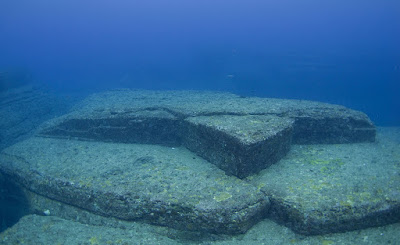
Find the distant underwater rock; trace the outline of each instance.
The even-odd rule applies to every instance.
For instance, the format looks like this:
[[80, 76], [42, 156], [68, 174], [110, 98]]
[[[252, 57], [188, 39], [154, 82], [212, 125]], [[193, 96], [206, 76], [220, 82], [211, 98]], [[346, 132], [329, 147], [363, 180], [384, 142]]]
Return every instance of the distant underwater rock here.
[[32, 75], [28, 72], [22, 69], [11, 69], [6, 70], [0, 70], [0, 92], [19, 87], [26, 85], [27, 85], [32, 82]]
[[44, 86], [36, 85], [27, 85], [16, 88], [10, 89], [6, 91], [0, 92], [0, 150], [17, 142], [27, 138], [33, 135], [34, 131], [40, 124], [49, 119], [67, 112], [69, 106], [67, 102], [61, 98], [54, 95]]

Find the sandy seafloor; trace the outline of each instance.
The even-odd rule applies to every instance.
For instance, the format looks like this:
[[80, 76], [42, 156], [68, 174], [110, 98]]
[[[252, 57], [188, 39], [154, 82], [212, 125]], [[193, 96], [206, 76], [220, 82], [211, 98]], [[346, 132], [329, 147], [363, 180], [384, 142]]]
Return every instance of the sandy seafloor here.
[[[193, 236], [189, 235], [185, 236], [180, 235], [171, 229], [140, 223], [134, 223], [126, 229], [103, 226], [98, 226], [83, 224], [63, 219], [53, 216], [26, 215], [17, 224], [0, 234], [0, 244], [88, 244], [92, 245], [97, 244], [320, 244], [324, 245], [333, 244], [400, 244], [400, 223], [390, 225], [343, 233], [330, 234], [317, 236], [307, 236], [296, 234], [288, 228], [277, 224], [269, 219], [263, 220], [250, 229], [246, 234], [234, 236], [221, 236], [211, 235]], [[378, 127], [377, 144], [382, 144], [382, 147], [390, 148], [392, 152], [393, 162], [400, 166], [400, 128], [386, 128]], [[379, 157], [380, 152], [371, 152], [365, 152], [366, 157], [370, 156]], [[384, 159], [388, 156], [380, 156]]]

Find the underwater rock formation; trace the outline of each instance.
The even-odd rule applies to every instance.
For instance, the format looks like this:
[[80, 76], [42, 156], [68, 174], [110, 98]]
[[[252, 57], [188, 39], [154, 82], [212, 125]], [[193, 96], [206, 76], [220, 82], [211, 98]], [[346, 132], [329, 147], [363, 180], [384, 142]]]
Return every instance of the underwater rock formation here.
[[[184, 91], [162, 91], [116, 90], [90, 96], [72, 112], [43, 124], [36, 136], [12, 146], [0, 153], [0, 171], [9, 179], [20, 185], [29, 198], [33, 211], [56, 210], [56, 205], [64, 205], [64, 213], [51, 211], [57, 215], [71, 217], [69, 206], [74, 207], [74, 214], [87, 212], [97, 215], [131, 221], [141, 221], [182, 230], [229, 234], [244, 233], [262, 218], [269, 217], [303, 234], [319, 234], [357, 229], [396, 222], [399, 218], [398, 180], [389, 176], [395, 174], [396, 163], [388, 160], [375, 165], [376, 156], [363, 153], [386, 151], [375, 142], [376, 128], [364, 113], [339, 106], [316, 102], [258, 98], [245, 98], [227, 93]], [[381, 173], [377, 183], [363, 177], [368, 176], [373, 177], [373, 173]], [[360, 172], [361, 164], [367, 164], [368, 168]], [[386, 165], [385, 172], [376, 168]], [[348, 157], [356, 152], [359, 157]], [[38, 202], [44, 198], [52, 201]], [[370, 162], [364, 160], [367, 156], [371, 158]], [[93, 219], [83, 220], [90, 223]]]

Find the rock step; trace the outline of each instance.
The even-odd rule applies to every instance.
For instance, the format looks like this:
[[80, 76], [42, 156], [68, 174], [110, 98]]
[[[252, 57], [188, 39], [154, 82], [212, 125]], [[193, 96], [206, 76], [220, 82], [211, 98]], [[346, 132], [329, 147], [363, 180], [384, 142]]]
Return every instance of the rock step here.
[[[9, 180], [17, 183], [35, 194], [27, 195], [33, 206], [37, 206], [42, 196], [55, 200], [68, 217], [81, 217], [80, 212], [66, 208], [67, 204], [98, 215], [126, 220], [141, 220], [149, 223], [177, 228], [183, 230], [231, 234], [243, 233], [262, 218], [269, 217], [299, 233], [309, 235], [333, 233], [384, 225], [400, 221], [399, 140], [399, 130], [388, 130], [380, 132], [377, 143], [369, 143], [334, 145], [294, 145], [285, 158], [256, 175], [251, 176], [243, 180], [230, 176], [226, 176], [222, 170], [182, 147], [166, 147], [157, 145], [109, 143], [35, 137], [12, 146], [0, 153], [0, 171]], [[39, 210], [53, 209], [48, 201], [42, 201]]]
[[148, 223], [171, 227], [183, 230], [230, 234], [244, 233], [254, 224], [264, 217], [269, 207], [269, 199], [265, 194], [252, 185], [231, 176], [226, 176], [223, 171], [184, 148], [174, 148], [156, 145], [109, 143], [33, 137], [6, 149], [0, 153], [0, 171], [10, 180], [18, 183], [29, 190], [39, 195], [87, 210], [95, 214], [125, 220], [140, 220]]
[[120, 90], [92, 95], [76, 110], [64, 116], [48, 122], [41, 130], [40, 135], [44, 136], [85, 139], [109, 142], [156, 144], [171, 146], [184, 146], [218, 166], [229, 174], [244, 178], [267, 167], [281, 159], [289, 149], [293, 138], [293, 143], [341, 143], [370, 142], [375, 140], [375, 127], [365, 114], [344, 107], [315, 102], [256, 98], [244, 98], [228, 93], [198, 92], [192, 91], [170, 91], [166, 92]]
[[157, 144], [169, 146], [184, 146], [195, 153], [219, 167], [227, 173], [242, 178], [255, 173], [276, 162], [286, 154], [290, 147], [293, 120], [269, 115], [247, 116], [224, 115], [218, 116], [207, 116], [191, 117], [184, 120], [180, 120], [170, 113], [160, 110], [153, 110], [149, 111], [138, 111], [113, 118], [95, 119], [75, 119], [67, 120], [55, 127], [47, 128], [40, 135], [49, 135], [110, 142]]
[[261, 170], [277, 162], [289, 151], [291, 143], [293, 120], [269, 115], [243, 116], [222, 115], [220, 116], [200, 116], [187, 118], [184, 122], [188, 122], [183, 139], [183, 145], [190, 150], [214, 164], [227, 173], [242, 178], [257, 173]]
[[[271, 202], [270, 217], [289, 227], [296, 232], [308, 235], [313, 235], [348, 231], [400, 222], [400, 163], [398, 159], [400, 152], [399, 141], [391, 142], [387, 136], [379, 138], [379, 143], [365, 144], [321, 145], [294, 145], [286, 157], [266, 170], [261, 171], [260, 174], [247, 178], [250, 182], [265, 192], [269, 194]], [[396, 135], [400, 136], [399, 130]], [[392, 135], [396, 132], [392, 130]]]

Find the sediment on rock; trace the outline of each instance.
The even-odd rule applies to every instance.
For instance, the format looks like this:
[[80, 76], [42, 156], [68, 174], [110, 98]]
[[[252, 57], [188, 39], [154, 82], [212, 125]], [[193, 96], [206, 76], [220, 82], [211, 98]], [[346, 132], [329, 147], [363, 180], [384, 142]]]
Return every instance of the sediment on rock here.
[[269, 206], [269, 199], [264, 193], [253, 186], [232, 177], [226, 176], [224, 172], [184, 148], [175, 148], [152, 145], [141, 145], [80, 141], [34, 137], [4, 150], [0, 155], [0, 171], [9, 179], [33, 192], [54, 200], [85, 209], [98, 215], [109, 216], [125, 220], [139, 220], [154, 224], [195, 231], [206, 231], [214, 233], [236, 234], [245, 232], [263, 217]]

